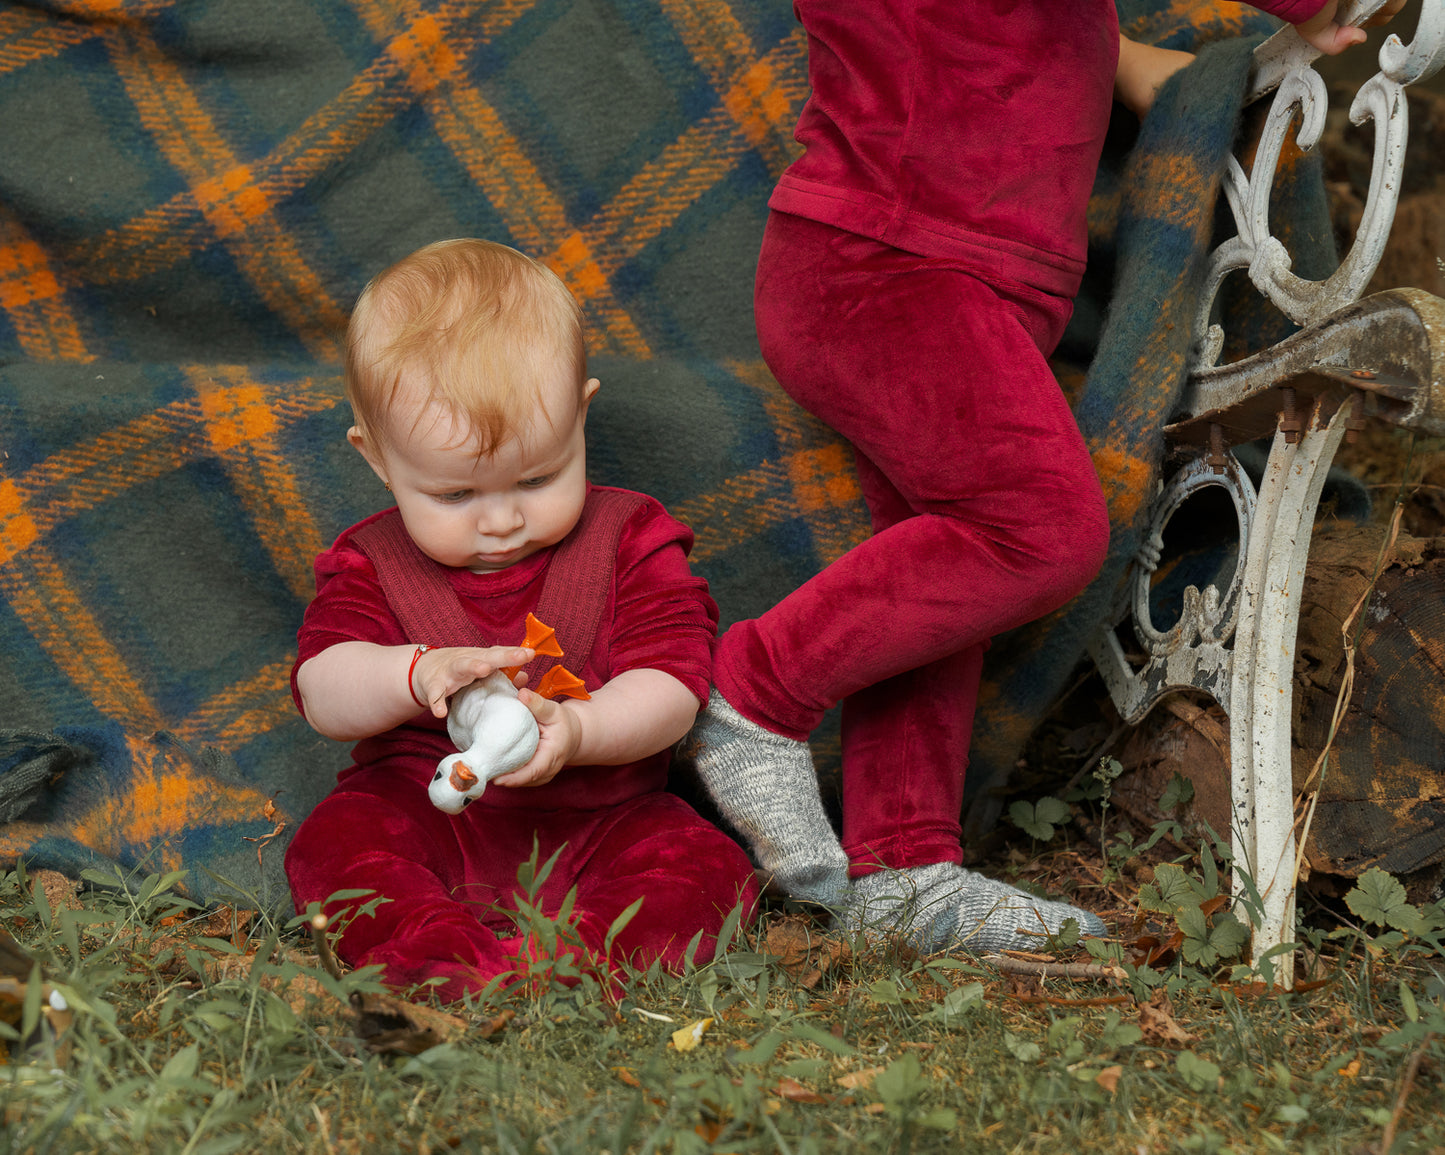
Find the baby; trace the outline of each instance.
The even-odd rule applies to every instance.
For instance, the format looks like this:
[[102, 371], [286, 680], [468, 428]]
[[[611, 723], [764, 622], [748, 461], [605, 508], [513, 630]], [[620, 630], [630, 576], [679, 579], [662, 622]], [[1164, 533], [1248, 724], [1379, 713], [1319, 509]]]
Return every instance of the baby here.
[[[510, 248], [478, 239], [429, 245], [383, 272], [362, 292], [347, 331], [346, 387], [356, 422], [347, 437], [391, 492], [397, 505], [346, 530], [316, 562], [317, 592], [301, 627], [292, 691], [308, 723], [326, 737], [354, 742], [353, 763], [298, 830], [285, 860], [298, 911], [318, 902], [331, 915], [348, 909], [337, 952], [352, 965], [382, 964], [386, 981], [401, 988], [433, 979], [448, 1000], [524, 967], [537, 946], [516, 931], [517, 869], [532, 856], [553, 862], [536, 900], [549, 917], [569, 907], [586, 965], [614, 969], [620, 960], [677, 967], [695, 934], [706, 958], [726, 916], [740, 901], [750, 918], [758, 895], [751, 864], [736, 844], [664, 789], [671, 748], [689, 729], [708, 692], [717, 608], [685, 560], [693, 535], [649, 497], [587, 483], [584, 424], [600, 382], [587, 376], [580, 307], [548, 269]], [[445, 724], [452, 695], [502, 669], [521, 666], [519, 697], [537, 720], [537, 749], [524, 764], [493, 779], [481, 797], [455, 815], [441, 812], [427, 796], [440, 759], [454, 752]], [[587, 696], [553, 701], [532, 691], [545, 662], [520, 642], [530, 613], [551, 626]], [[386, 899], [355, 914], [357, 890]], [[640, 899], [640, 909], [607, 943], [610, 929]]]

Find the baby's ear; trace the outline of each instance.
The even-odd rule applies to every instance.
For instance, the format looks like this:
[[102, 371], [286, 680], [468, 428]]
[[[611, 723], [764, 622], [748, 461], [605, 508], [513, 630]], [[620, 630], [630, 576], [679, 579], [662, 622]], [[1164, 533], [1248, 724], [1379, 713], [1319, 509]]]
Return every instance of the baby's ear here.
[[379, 452], [358, 426], [352, 426], [347, 433], [347, 439], [350, 445], [360, 453], [375, 473], [383, 482], [387, 481]]

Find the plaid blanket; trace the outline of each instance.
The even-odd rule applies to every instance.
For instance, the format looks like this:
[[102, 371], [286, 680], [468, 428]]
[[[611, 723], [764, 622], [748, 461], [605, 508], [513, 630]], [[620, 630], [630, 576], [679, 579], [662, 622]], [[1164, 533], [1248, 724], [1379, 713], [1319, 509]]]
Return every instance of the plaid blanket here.
[[[754, 615], [867, 533], [848, 448], [782, 396], [759, 359], [750, 316], [753, 266], [772, 184], [795, 152], [790, 132], [806, 88], [803, 38], [786, 0], [38, 0], [0, 12], [0, 859], [61, 869], [184, 870], [197, 897], [284, 906], [281, 855], [288, 833], [329, 788], [347, 755], [298, 719], [286, 683], [314, 556], [343, 528], [389, 502], [343, 436], [349, 423], [337, 369], [339, 331], [364, 280], [398, 256], [441, 236], [478, 235], [510, 243], [555, 267], [584, 304], [602, 392], [588, 422], [593, 479], [652, 492], [698, 531], [694, 559], [730, 620]], [[1120, 559], [1126, 558], [1159, 453], [1158, 427], [1181, 380], [1186, 322], [1114, 336], [1102, 325], [1116, 265], [1122, 294], [1145, 292], [1158, 318], [1186, 318], [1224, 147], [1234, 134], [1245, 49], [1228, 42], [1198, 82], [1181, 85], [1137, 143], [1125, 124], [1101, 176], [1093, 214], [1099, 256], [1060, 370], [1069, 381], [1094, 364], [1078, 404], [1112, 496]], [[1118, 580], [1114, 565], [1079, 606], [998, 646], [980, 720], [973, 824], [985, 823], [1018, 748], [1082, 656], [1081, 628]], [[1267, 20], [1228, 0], [1120, 2], [1126, 31], [1185, 48], [1265, 29]], [[823, 768], [836, 763], [835, 738], [819, 740]]]

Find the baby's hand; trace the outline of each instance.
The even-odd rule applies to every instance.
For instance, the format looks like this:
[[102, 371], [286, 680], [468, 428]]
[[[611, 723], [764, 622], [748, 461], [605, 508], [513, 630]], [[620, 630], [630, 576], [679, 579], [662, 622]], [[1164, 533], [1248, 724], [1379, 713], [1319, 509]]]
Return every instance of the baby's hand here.
[[518, 697], [538, 721], [539, 740], [536, 752], [526, 765], [492, 780], [495, 785], [511, 787], [539, 786], [551, 780], [564, 768], [571, 763], [580, 745], [582, 733], [581, 722], [573, 703], [553, 701], [523, 688]]
[[418, 699], [426, 703], [434, 717], [446, 717], [450, 695], [500, 669], [527, 664], [535, 655], [535, 651], [524, 647], [447, 647], [427, 650], [417, 658], [411, 670], [411, 690]]

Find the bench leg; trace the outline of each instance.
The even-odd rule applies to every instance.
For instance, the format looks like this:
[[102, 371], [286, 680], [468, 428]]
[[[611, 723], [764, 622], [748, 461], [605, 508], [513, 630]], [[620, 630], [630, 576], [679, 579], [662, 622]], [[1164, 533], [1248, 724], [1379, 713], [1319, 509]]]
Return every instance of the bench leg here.
[[[1316, 507], [1331, 463], [1345, 432], [1351, 406], [1346, 404], [1323, 426], [1314, 418], [1293, 444], [1277, 431], [1260, 488], [1255, 524], [1251, 527], [1233, 653], [1230, 699], [1232, 837], [1236, 900], [1244, 893], [1239, 872], [1251, 875], [1263, 903], [1263, 920], [1253, 933], [1252, 962], [1277, 945], [1293, 940], [1296, 857], [1291, 751], [1293, 669], [1300, 602]], [[1293, 984], [1293, 961], [1287, 954], [1276, 961], [1276, 982], [1289, 989]]]

